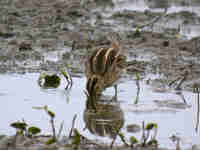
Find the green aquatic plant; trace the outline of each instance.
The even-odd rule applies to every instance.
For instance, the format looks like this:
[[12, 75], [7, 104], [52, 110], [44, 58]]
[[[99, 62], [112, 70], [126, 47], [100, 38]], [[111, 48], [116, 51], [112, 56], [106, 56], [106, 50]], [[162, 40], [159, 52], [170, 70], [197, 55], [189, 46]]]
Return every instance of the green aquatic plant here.
[[[48, 139], [45, 143], [45, 144], [49, 145], [57, 141], [61, 135], [62, 131], [63, 131], [64, 121], [60, 124], [60, 127], [58, 131], [58, 134], [56, 134], [55, 121], [55, 113], [51, 110], [49, 109], [47, 105], [46, 105], [42, 107], [33, 107], [33, 109], [40, 110], [44, 110], [46, 113], [50, 118], [50, 123], [52, 131], [52, 137]], [[37, 133], [37, 129], [33, 129], [36, 130]]]
[[22, 122], [18, 121], [16, 122], [14, 122], [10, 124], [10, 126], [16, 129], [16, 135], [25, 135], [25, 133], [27, 129], [25, 128], [27, 128], [27, 124], [23, 121]]
[[[137, 140], [134, 136], [131, 136], [129, 139], [129, 141], [126, 141], [125, 135], [120, 131], [120, 128], [115, 128], [116, 134], [116, 135], [113, 139], [112, 144], [111, 142], [110, 148], [112, 148], [117, 136], [119, 136], [121, 140], [124, 144], [124, 145], [128, 147], [135, 148], [136, 146], [140, 146], [144, 147], [149, 146], [157, 148], [158, 144], [158, 141], [156, 140], [157, 132], [158, 125], [155, 123], [149, 123], [145, 126], [143, 121], [143, 131], [141, 140]], [[152, 134], [150, 133], [153, 132]], [[152, 135], [151, 137], [149, 136]]]
[[134, 145], [138, 143], [138, 140], [133, 136], [131, 136], [129, 140], [131, 145], [129, 146], [134, 147]]
[[74, 139], [72, 139], [72, 144], [75, 146], [74, 149], [77, 149], [80, 144], [82, 145], [84, 142], [84, 146], [86, 143], [91, 145], [98, 146], [100, 149], [102, 146], [94, 142], [81, 134], [78, 130], [79, 129], [74, 128], [73, 131], [73, 136], [69, 137]]
[[121, 139], [125, 146], [129, 146], [130, 145], [126, 142], [124, 134], [122, 132], [118, 132], [120, 133], [118, 134], [120, 138]]
[[47, 145], [48, 145], [52, 144], [56, 142], [56, 139], [52, 137], [53, 138], [49, 138], [45, 143]]
[[41, 129], [35, 126], [32, 126], [28, 127], [29, 125], [23, 120], [24, 121], [19, 122], [21, 121], [14, 122], [9, 125], [17, 130], [16, 135], [21, 135], [29, 137], [32, 137], [37, 134], [41, 132]]
[[50, 118], [50, 122], [52, 130], [52, 135], [53, 133], [52, 138], [55, 139], [55, 142], [57, 138], [56, 137], [56, 132], [54, 120], [55, 118], [55, 113], [49, 109], [47, 105], [43, 106], [45, 107], [33, 107], [33, 109], [42, 110], [44, 110], [46, 113]]
[[[61, 83], [61, 79], [59, 75], [55, 74], [47, 74], [43, 72], [44, 73], [41, 73], [38, 80], [38, 84], [40, 87], [47, 88], [57, 88], [60, 84]], [[67, 81], [67, 85], [65, 89], [71, 89], [73, 82], [72, 83], [72, 78], [68, 72], [69, 71], [65, 71], [65, 70], [63, 67], [60, 71], [63, 76], [64, 76]]]
[[[143, 123], [143, 128], [142, 141], [141, 145], [144, 146], [149, 145], [153, 145], [157, 146], [158, 143], [156, 139], [157, 134], [157, 130], [158, 126], [156, 123], [148, 123], [145, 127], [144, 125], [144, 121]], [[153, 135], [150, 139], [150, 133], [153, 129], [154, 131]]]
[[38, 84], [40, 87], [47, 88], [57, 88], [60, 84], [60, 80], [61, 80], [59, 76], [55, 74], [51, 75], [49, 75], [45, 73], [41, 73], [41, 74], [38, 80]]
[[16, 129], [16, 133], [13, 140], [12, 147], [14, 149], [16, 149], [16, 144], [18, 136], [23, 135], [21, 136], [25, 136], [26, 135], [27, 127], [27, 123], [26, 125], [25, 121], [19, 122], [21, 121], [16, 121], [18, 122], [14, 122], [10, 124], [10, 126]]
[[45, 81], [44, 86], [47, 87], [52, 87], [57, 88], [60, 84], [60, 79], [61, 81], [60, 77], [55, 74], [51, 75], [46, 75], [45, 77]]
[[63, 76], [64, 76], [67, 81], [67, 85], [65, 89], [71, 89], [72, 85], [73, 85], [73, 81], [71, 76], [69, 72], [67, 70], [66, 72], [64, 68], [63, 67], [60, 71]]
[[136, 37], [140, 37], [141, 36], [141, 32], [140, 32], [139, 28], [136, 28], [134, 35]]
[[41, 129], [37, 127], [33, 126], [32, 126], [28, 128], [28, 133], [31, 137], [41, 132]]
[[80, 145], [81, 139], [81, 135], [77, 129], [75, 127], [74, 132], [74, 136], [72, 144], [78, 145], [79, 143]]
[[116, 122], [115, 126], [113, 126], [112, 130], [116, 131], [115, 132], [115, 135], [111, 143], [110, 148], [112, 148], [117, 137], [118, 135], [121, 139], [123, 143], [124, 141], [125, 146], [127, 144], [124, 137], [123, 133], [120, 132], [121, 128], [121, 124], [120, 120]]

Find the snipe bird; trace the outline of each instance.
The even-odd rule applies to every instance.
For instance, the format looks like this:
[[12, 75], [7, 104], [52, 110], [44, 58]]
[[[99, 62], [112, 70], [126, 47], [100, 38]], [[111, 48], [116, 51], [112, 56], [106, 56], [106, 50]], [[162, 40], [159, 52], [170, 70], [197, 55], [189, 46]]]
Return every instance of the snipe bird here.
[[120, 45], [118, 43], [119, 35], [117, 34], [113, 34], [115, 35], [110, 36], [112, 41], [111, 42], [111, 46], [103, 47], [98, 48], [94, 50], [85, 63], [85, 73], [87, 78], [87, 82], [86, 89], [88, 93], [88, 97], [89, 96], [93, 99], [98, 99], [101, 94], [104, 90], [105, 88], [109, 87], [114, 86], [115, 90], [115, 95], [114, 97], [116, 100], [117, 96], [117, 85], [116, 83], [120, 77], [122, 71], [126, 62], [126, 58], [123, 54], [122, 56], [120, 49]]

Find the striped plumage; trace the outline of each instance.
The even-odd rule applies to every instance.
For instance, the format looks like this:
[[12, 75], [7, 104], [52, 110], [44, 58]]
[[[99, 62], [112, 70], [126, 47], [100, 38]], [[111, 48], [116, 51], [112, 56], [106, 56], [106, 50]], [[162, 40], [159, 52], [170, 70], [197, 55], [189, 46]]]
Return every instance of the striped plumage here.
[[120, 53], [120, 49], [119, 45], [115, 44], [111, 44], [113, 45], [109, 47], [102, 47], [95, 50], [93, 52], [89, 57], [85, 64], [85, 72], [87, 79], [87, 83], [86, 88], [89, 96], [93, 98], [94, 99], [98, 99], [98, 98], [101, 94], [105, 88], [112, 86], [116, 87], [115, 88], [115, 98], [117, 95], [117, 87], [116, 83], [120, 76], [122, 69], [124, 68], [126, 57]]

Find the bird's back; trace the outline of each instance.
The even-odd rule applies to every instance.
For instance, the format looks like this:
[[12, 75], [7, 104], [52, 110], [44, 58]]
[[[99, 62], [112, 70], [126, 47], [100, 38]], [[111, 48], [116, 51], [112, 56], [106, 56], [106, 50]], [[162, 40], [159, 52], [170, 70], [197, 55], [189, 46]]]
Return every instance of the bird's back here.
[[112, 72], [114, 73], [115, 71], [119, 70], [120, 66], [124, 61], [125, 63], [125, 56], [121, 55], [118, 47], [117, 46], [114, 46], [110, 47], [104, 47], [94, 50], [92, 54], [91, 54], [86, 62], [85, 67], [85, 71], [87, 78], [89, 78], [93, 75], [95, 75], [103, 77], [105, 77], [107, 73], [108, 74]]

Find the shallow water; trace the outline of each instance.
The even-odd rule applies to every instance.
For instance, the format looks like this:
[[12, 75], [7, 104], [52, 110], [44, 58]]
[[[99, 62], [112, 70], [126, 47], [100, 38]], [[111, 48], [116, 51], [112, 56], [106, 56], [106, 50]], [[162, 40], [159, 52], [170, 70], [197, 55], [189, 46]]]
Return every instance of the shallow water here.
[[[107, 138], [101, 138], [90, 133], [89, 130], [84, 130], [85, 124], [83, 116], [85, 108], [86, 98], [83, 91], [84, 90], [86, 81], [84, 77], [80, 78], [73, 77], [74, 83], [69, 95], [64, 89], [65, 83], [63, 78], [62, 83], [58, 89], [43, 89], [38, 86], [37, 81], [39, 74], [37, 73], [31, 73], [22, 75], [16, 74], [1, 74], [0, 77], [1, 84], [0, 91], [0, 103], [1, 107], [0, 112], [1, 115], [0, 134], [7, 134], [11, 135], [15, 133], [15, 130], [9, 126], [10, 123], [24, 119], [28, 124], [40, 127], [44, 134], [51, 133], [49, 121], [49, 116], [42, 110], [36, 110], [31, 107], [48, 105], [49, 109], [56, 113], [56, 118], [55, 118], [57, 130], [64, 119], [64, 129], [63, 134], [67, 136], [71, 127], [72, 120], [74, 115], [77, 114], [75, 126], [82, 134], [92, 139], [101, 139], [103, 142], [112, 141]], [[132, 135], [137, 136], [139, 139], [141, 136], [141, 132], [137, 133], [127, 133], [126, 126], [130, 124], [137, 124], [141, 126], [143, 121], [146, 123], [150, 122], [154, 122], [158, 124], [158, 134], [157, 138], [161, 146], [173, 147], [174, 149], [175, 146], [169, 138], [173, 133], [181, 137], [181, 147], [189, 147], [194, 144], [200, 144], [199, 140], [200, 134], [195, 132], [196, 115], [195, 96], [194, 94], [187, 92], [183, 92], [188, 105], [184, 105], [182, 99], [172, 91], [172, 92], [163, 93], [153, 92], [152, 88], [143, 81], [140, 82], [141, 89], [139, 97], [139, 103], [136, 105], [133, 104], [136, 97], [137, 89], [135, 82], [135, 80], [126, 80], [118, 85], [118, 98], [121, 109], [123, 113], [122, 116], [125, 121], [121, 130], [127, 138]], [[113, 96], [114, 92], [113, 88], [109, 88], [104, 94], [108, 96]], [[172, 105], [159, 105], [153, 101], [156, 100], [162, 104], [169, 103]], [[120, 139], [116, 142], [120, 144]], [[185, 106], [180, 108], [177, 106]]]

